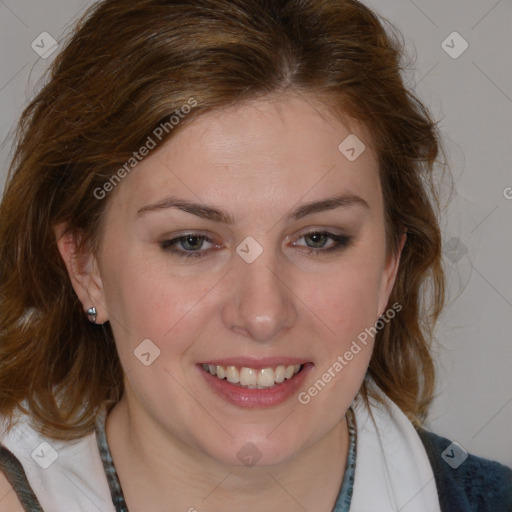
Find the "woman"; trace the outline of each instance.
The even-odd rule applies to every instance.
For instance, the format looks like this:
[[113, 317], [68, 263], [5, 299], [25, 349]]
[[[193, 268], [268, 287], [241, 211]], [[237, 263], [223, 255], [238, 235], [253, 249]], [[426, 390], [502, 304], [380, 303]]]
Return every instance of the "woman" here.
[[91, 9], [51, 68], [50, 81], [22, 116], [16, 154], [0, 212], [0, 410], [5, 421], [0, 463], [4, 474], [2, 510], [83, 510], [178, 511], [259, 510], [360, 511], [509, 510], [512, 505], [510, 469], [469, 455], [421, 427], [434, 391], [434, 370], [429, 348], [431, 329], [444, 304], [441, 244], [432, 174], [440, 146], [435, 126], [422, 104], [404, 88], [400, 75], [401, 47], [368, 9], [356, 1], [225, 1], [105, 0]]

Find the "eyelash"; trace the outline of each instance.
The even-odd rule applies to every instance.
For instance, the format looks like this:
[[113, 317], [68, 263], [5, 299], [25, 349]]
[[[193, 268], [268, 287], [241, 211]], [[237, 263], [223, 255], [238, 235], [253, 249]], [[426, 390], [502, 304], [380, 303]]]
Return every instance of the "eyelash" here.
[[[317, 235], [325, 235], [328, 239], [333, 241], [336, 244], [327, 248], [316, 248], [300, 245], [292, 244], [301, 248], [310, 255], [317, 256], [342, 250], [350, 246], [354, 238], [346, 235], [337, 235], [328, 231], [321, 231], [311, 231], [303, 234], [298, 240], [308, 236]], [[163, 250], [184, 258], [199, 258], [205, 256], [209, 249], [203, 250], [191, 251], [175, 249], [175, 246], [186, 240], [189, 237], [199, 239], [203, 242], [211, 243], [215, 245], [212, 239], [205, 235], [193, 233], [187, 233], [187, 234], [168, 240], [161, 242], [160, 245]]]
[[204, 242], [213, 243], [213, 240], [208, 237], [204, 235], [193, 233], [189, 233], [179, 237], [169, 240], [164, 241], [159, 244], [164, 251], [168, 251], [181, 257], [190, 258], [196, 258], [204, 256], [207, 250], [190, 251], [182, 250], [178, 250], [174, 248], [176, 245], [190, 237], [201, 239]]
[[339, 251], [346, 248], [350, 246], [353, 240], [353, 237], [345, 235], [337, 235], [328, 231], [311, 231], [303, 234], [299, 239], [299, 240], [307, 236], [318, 235], [324, 235], [336, 244], [328, 248], [316, 248], [305, 246], [299, 246], [309, 254], [316, 256], [328, 253]]

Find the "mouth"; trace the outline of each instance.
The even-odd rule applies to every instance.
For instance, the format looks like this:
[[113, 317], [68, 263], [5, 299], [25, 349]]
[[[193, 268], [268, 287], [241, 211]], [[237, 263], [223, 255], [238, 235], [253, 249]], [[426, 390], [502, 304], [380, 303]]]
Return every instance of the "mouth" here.
[[243, 366], [239, 367], [232, 365], [227, 366], [208, 364], [202, 364], [202, 369], [218, 379], [226, 381], [236, 386], [248, 389], [265, 389], [272, 388], [284, 382], [291, 379], [302, 370], [304, 364], [286, 365], [280, 365], [260, 369]]
[[200, 363], [196, 365], [207, 385], [216, 395], [233, 405], [246, 408], [261, 408], [279, 405], [298, 393], [308, 374], [314, 367], [314, 363], [289, 359], [281, 361], [274, 359], [265, 361], [244, 360], [218, 361]]

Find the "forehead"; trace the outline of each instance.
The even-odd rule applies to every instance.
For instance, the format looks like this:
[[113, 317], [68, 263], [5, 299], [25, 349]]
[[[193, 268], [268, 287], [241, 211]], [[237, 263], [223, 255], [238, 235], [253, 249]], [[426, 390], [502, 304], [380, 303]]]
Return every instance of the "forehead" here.
[[171, 194], [191, 200], [248, 210], [252, 206], [261, 208], [274, 207], [277, 202], [290, 206], [301, 200], [310, 201], [335, 193], [348, 192], [362, 196], [370, 202], [379, 201], [380, 188], [378, 166], [370, 137], [364, 126], [354, 121], [347, 126], [334, 118], [325, 105], [291, 93], [247, 102], [204, 114], [179, 131], [160, 148], [146, 157], [124, 181], [114, 200], [133, 210]]

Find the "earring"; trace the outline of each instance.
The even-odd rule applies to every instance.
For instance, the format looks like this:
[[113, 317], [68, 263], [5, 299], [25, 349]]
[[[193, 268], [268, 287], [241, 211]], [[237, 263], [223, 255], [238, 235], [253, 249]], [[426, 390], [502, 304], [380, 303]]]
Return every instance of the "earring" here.
[[97, 311], [95, 307], [89, 307], [87, 311], [87, 315], [91, 323], [95, 324], [96, 322]]

